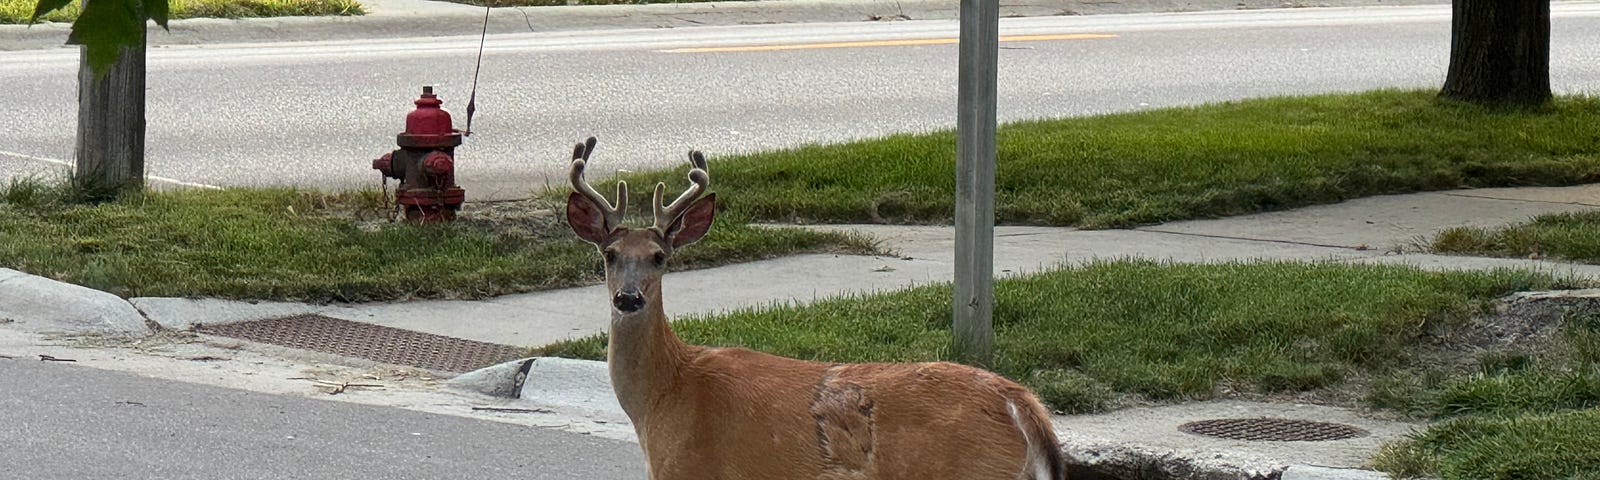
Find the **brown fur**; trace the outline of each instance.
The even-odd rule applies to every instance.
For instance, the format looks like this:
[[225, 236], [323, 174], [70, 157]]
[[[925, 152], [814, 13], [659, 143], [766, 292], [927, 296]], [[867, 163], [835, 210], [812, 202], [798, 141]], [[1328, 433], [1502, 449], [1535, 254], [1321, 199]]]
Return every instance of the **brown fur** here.
[[[1028, 389], [988, 371], [951, 363], [831, 364], [786, 358], [739, 348], [710, 348], [685, 344], [671, 331], [661, 300], [662, 260], [678, 247], [692, 243], [711, 226], [713, 196], [697, 200], [649, 229], [619, 228], [617, 219], [594, 203], [606, 201], [591, 190], [569, 197], [568, 218], [578, 235], [598, 245], [607, 258], [606, 275], [610, 293], [640, 291], [645, 299], [642, 310], [624, 312], [613, 307], [608, 358], [612, 382], [620, 403], [633, 422], [653, 479], [739, 480], [754, 479], [1056, 480], [1065, 478], [1057, 440], [1044, 407]], [[575, 152], [573, 183], [581, 191], [582, 158], [588, 158], [583, 144]], [[699, 162], [691, 180], [708, 182], [701, 157]], [[660, 186], [655, 195], [659, 213], [662, 195]]]
[[[1048, 452], [1059, 452], [1047, 415], [1026, 388], [980, 369], [946, 363], [833, 365], [790, 359], [742, 349], [719, 349], [665, 344], [678, 339], [664, 336], [654, 348], [684, 352], [669, 364], [651, 366], [659, 382], [642, 412], [631, 412], [654, 479], [1005, 479], [1032, 478], [1027, 444], [1011, 418], [1005, 402], [1014, 402], [1031, 437], [1045, 440]], [[1060, 466], [1050, 465], [1053, 476], [1060, 478]]]

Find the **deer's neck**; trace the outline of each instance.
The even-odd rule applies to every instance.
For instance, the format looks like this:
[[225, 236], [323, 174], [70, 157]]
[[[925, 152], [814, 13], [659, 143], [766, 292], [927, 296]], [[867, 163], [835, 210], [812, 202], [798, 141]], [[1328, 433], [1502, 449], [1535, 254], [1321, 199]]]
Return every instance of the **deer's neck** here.
[[613, 311], [608, 348], [608, 366], [612, 384], [620, 404], [638, 429], [647, 425], [650, 406], [670, 389], [684, 364], [688, 363], [689, 347], [671, 331], [658, 291], [648, 299], [646, 309], [628, 316]]

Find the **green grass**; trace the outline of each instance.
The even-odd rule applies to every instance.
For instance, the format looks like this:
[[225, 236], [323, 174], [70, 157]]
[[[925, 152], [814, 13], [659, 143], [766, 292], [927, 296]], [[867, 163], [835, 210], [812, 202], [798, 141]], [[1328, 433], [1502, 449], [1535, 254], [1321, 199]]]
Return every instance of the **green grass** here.
[[1440, 419], [1476, 416], [1512, 416], [1535, 412], [1547, 412], [1600, 407], [1600, 362], [1588, 361], [1580, 365], [1559, 369], [1542, 367], [1511, 371], [1481, 372], [1465, 376], [1421, 378], [1406, 376], [1388, 379], [1376, 386], [1369, 400], [1376, 406], [1398, 410], [1426, 418]]
[[[201, 18], [235, 18], [301, 16], [340, 16], [363, 15], [367, 12], [357, 0], [169, 0], [170, 19]], [[37, 5], [37, 0], [0, 0], [0, 24], [21, 24], [29, 21]], [[73, 22], [81, 10], [75, 2], [42, 17], [40, 21], [59, 22]]]
[[[1600, 165], [1600, 97], [1563, 97], [1539, 111], [1502, 111], [1436, 101], [1432, 91], [1390, 91], [1260, 99], [1194, 107], [1008, 124], [999, 129], [996, 214], [1000, 223], [1110, 227], [1276, 210], [1372, 195], [1468, 187], [1571, 184], [1596, 180]], [[955, 149], [953, 133], [941, 132], [716, 158], [711, 162], [719, 190], [730, 208], [760, 221], [946, 223], [951, 220]], [[634, 174], [630, 183], [681, 182], [681, 171]]]
[[1435, 236], [1430, 246], [1432, 250], [1442, 253], [1495, 256], [1499, 257], [1550, 258], [1588, 263], [1600, 263], [1600, 210], [1583, 212], [1540, 215], [1527, 223], [1496, 229], [1464, 227], [1447, 230]]
[[[1427, 333], [1456, 326], [1483, 309], [1488, 300], [1516, 290], [1552, 287], [1552, 279], [1529, 273], [1430, 273], [1403, 267], [1280, 263], [1209, 265], [1171, 265], [1121, 260], [997, 282], [995, 315], [997, 359], [993, 370], [1033, 387], [1052, 408], [1073, 413], [1101, 411], [1116, 406], [1120, 395], [1155, 402], [1214, 398], [1225, 391], [1269, 394], [1337, 387], [1353, 376], [1386, 372], [1401, 366]], [[684, 319], [675, 323], [677, 332], [689, 343], [745, 346], [786, 356], [836, 362], [924, 361], [949, 359], [950, 287], [927, 286], [904, 291]], [[605, 358], [604, 335], [544, 346], [537, 353], [595, 359]]]
[[[126, 296], [200, 296], [248, 299], [327, 301], [357, 301], [408, 298], [471, 298], [597, 282], [601, 278], [595, 249], [575, 238], [563, 224], [546, 225], [539, 235], [506, 235], [462, 222], [421, 227], [376, 221], [363, 228], [350, 220], [348, 212], [374, 208], [381, 197], [374, 192], [333, 195], [285, 189], [196, 190], [146, 194], [95, 205], [72, 204], [61, 199], [62, 189], [31, 181], [15, 181], [0, 193], [0, 265]], [[723, 215], [708, 237], [674, 261], [683, 270], [810, 251], [868, 252], [875, 247], [860, 238], [791, 229], [754, 229], [735, 215]]]
[[1600, 480], [1600, 410], [1585, 410], [1501, 417], [1469, 417], [1436, 425], [1424, 432], [1413, 434], [1407, 441], [1386, 445], [1375, 462], [1376, 466], [1401, 478], [1410, 478], [1435, 475], [1450, 480], [1577, 479]]
[[1468, 416], [1511, 416], [1535, 413], [1600, 407], [1600, 317], [1573, 309], [1541, 348], [1502, 351], [1490, 351], [1478, 356], [1476, 370], [1462, 375], [1430, 370], [1392, 377], [1376, 383], [1367, 399], [1373, 406], [1400, 411], [1416, 417], [1438, 419]]
[[1480, 357], [1479, 371], [1463, 376], [1428, 374], [1395, 379], [1374, 388], [1375, 404], [1443, 422], [1386, 446], [1374, 460], [1374, 466], [1403, 477], [1438, 476], [1449, 479], [1600, 478], [1600, 318], [1590, 313], [1569, 314], [1546, 350], [1528, 353], [1502, 353]]

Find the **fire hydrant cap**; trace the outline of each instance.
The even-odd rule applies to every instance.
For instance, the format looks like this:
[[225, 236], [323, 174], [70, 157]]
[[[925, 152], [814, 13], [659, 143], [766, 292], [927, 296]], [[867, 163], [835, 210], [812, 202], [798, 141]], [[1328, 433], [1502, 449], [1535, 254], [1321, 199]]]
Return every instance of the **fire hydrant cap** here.
[[417, 108], [407, 115], [405, 132], [399, 135], [398, 141], [402, 146], [423, 147], [443, 147], [461, 145], [461, 135], [454, 130], [450, 114], [441, 108], [443, 101], [438, 99], [431, 86], [425, 86], [421, 95], [414, 103]]

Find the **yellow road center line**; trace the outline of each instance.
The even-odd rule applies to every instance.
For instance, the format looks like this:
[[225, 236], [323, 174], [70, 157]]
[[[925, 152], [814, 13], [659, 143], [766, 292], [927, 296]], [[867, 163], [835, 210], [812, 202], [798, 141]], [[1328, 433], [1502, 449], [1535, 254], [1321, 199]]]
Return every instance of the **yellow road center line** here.
[[[689, 48], [670, 49], [661, 51], [667, 53], [703, 53], [726, 52], [751, 52], [793, 50], [839, 48], [846, 48], [954, 44], [958, 42], [958, 38], [933, 38], [931, 39], [916, 39], [867, 41], [777, 45]], [[998, 41], [1007, 42], [1116, 38], [1111, 34], [1057, 34], [1048, 35], [1001, 36]]]

